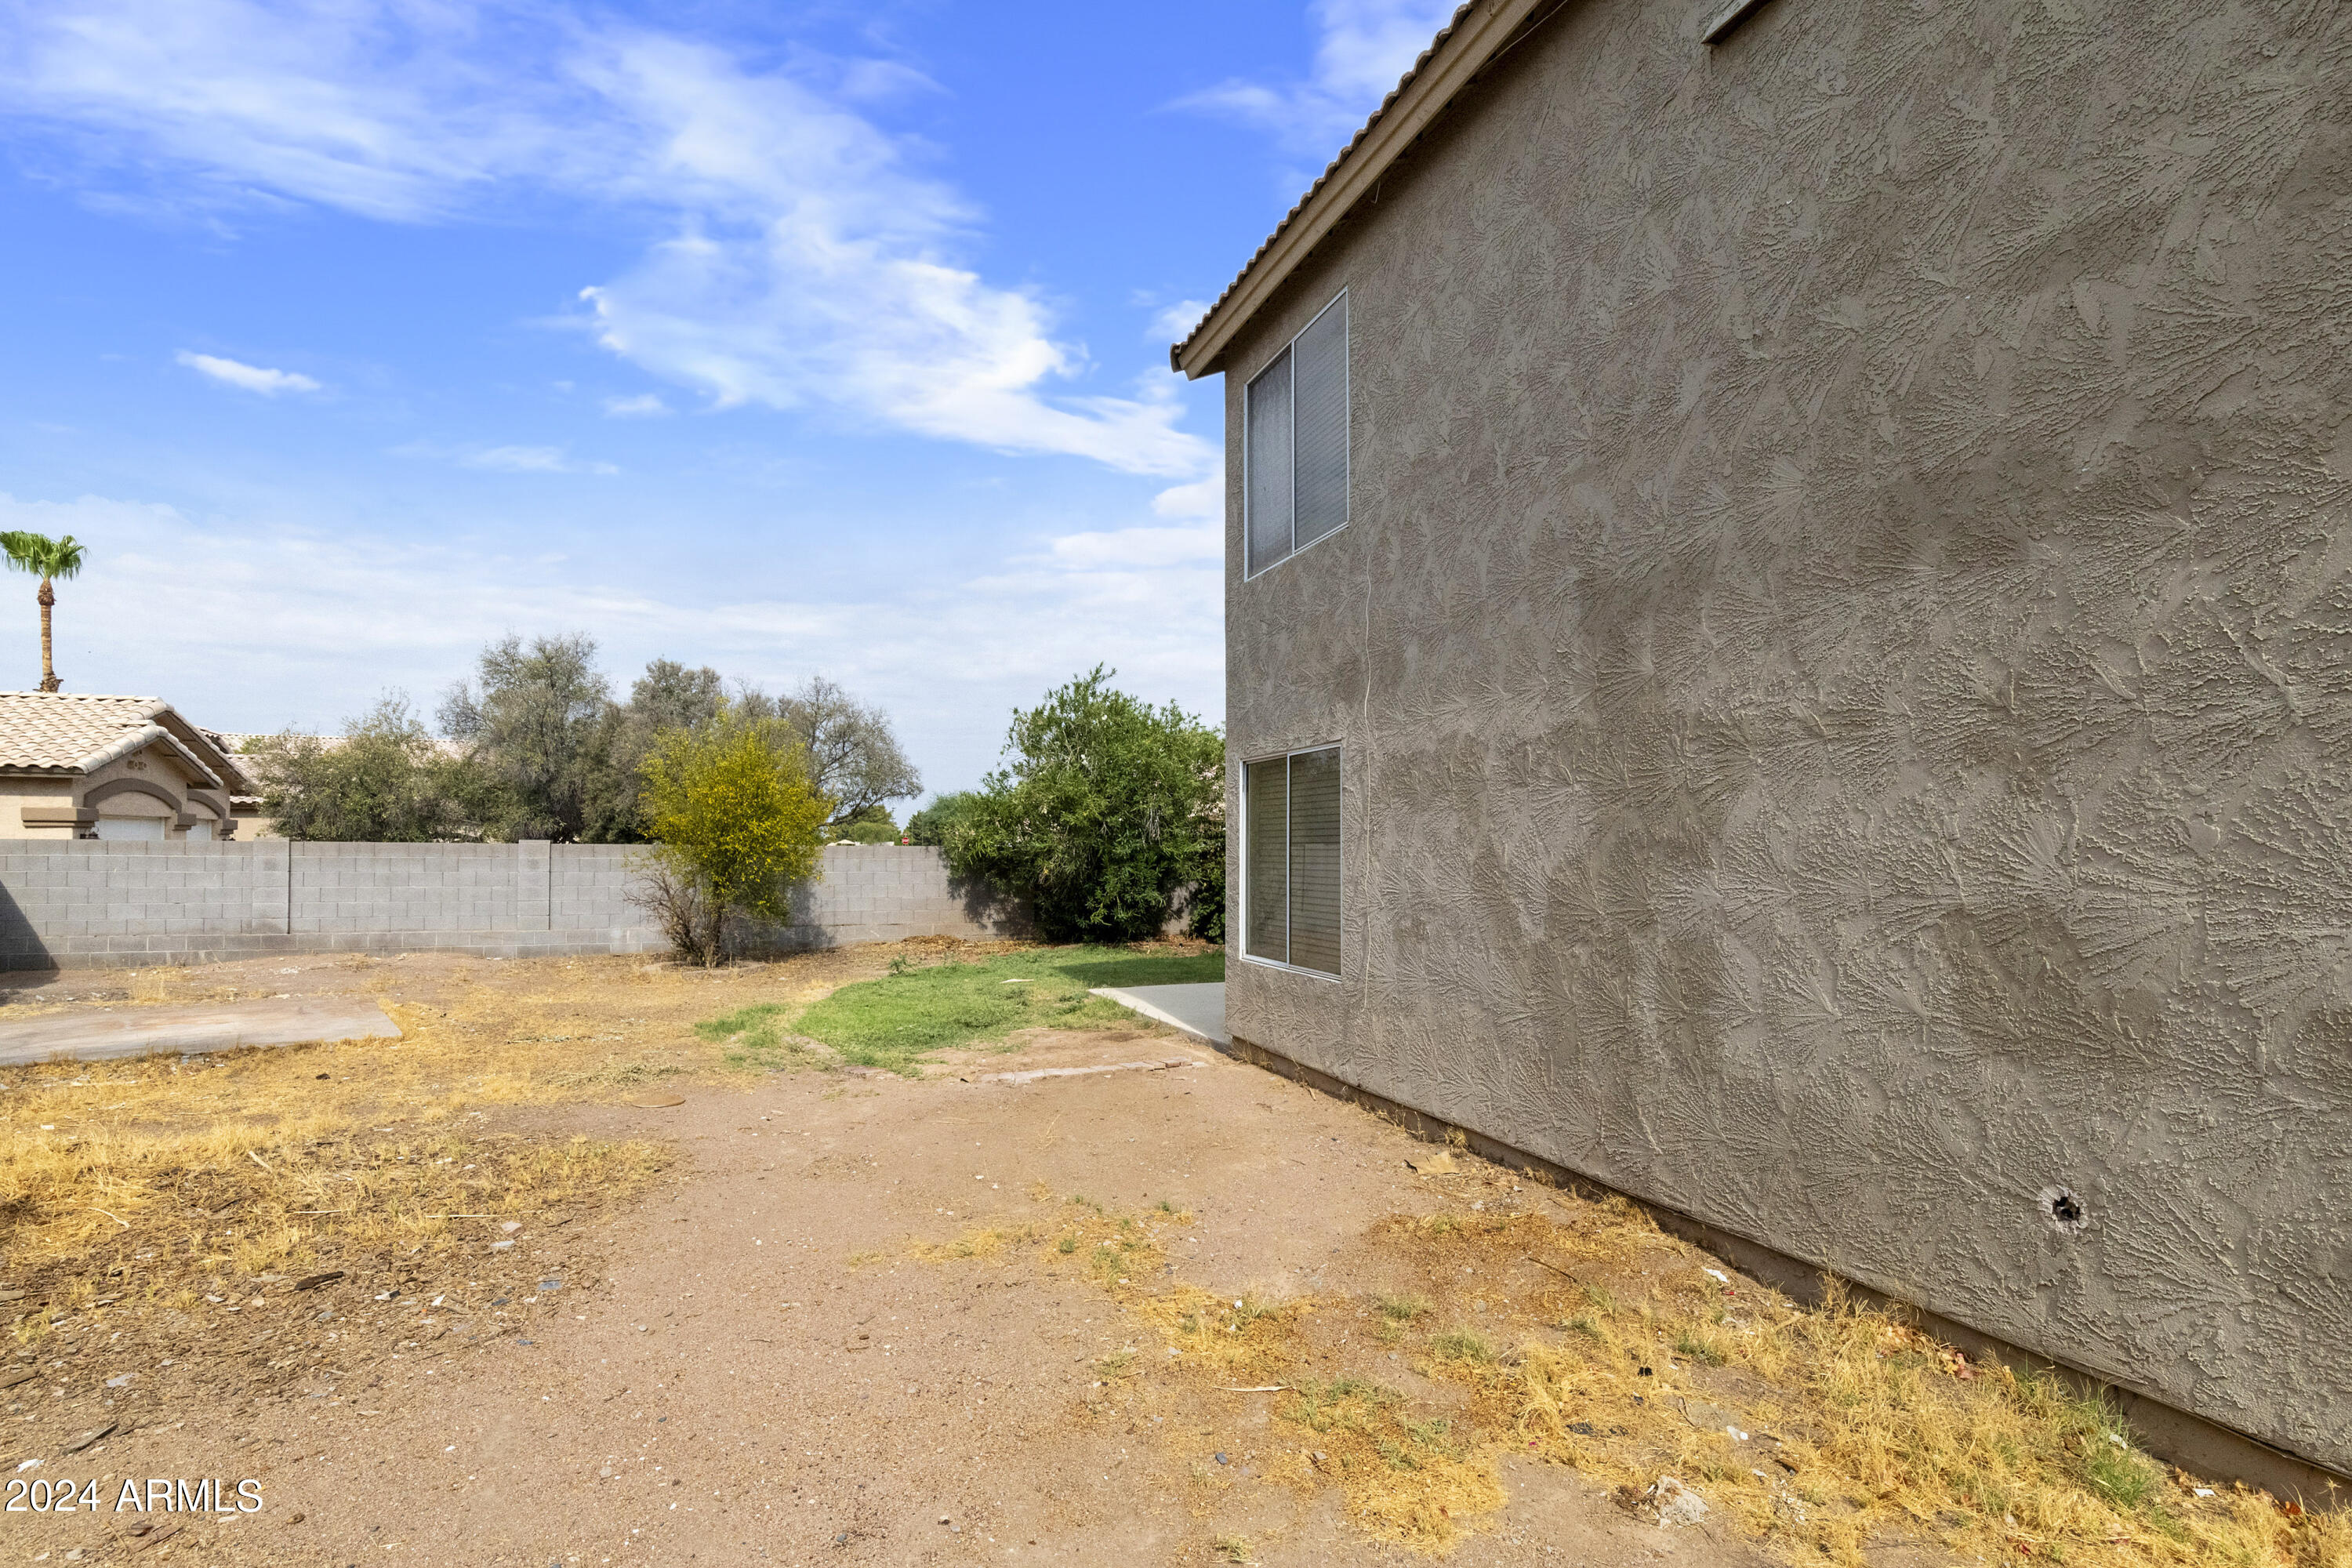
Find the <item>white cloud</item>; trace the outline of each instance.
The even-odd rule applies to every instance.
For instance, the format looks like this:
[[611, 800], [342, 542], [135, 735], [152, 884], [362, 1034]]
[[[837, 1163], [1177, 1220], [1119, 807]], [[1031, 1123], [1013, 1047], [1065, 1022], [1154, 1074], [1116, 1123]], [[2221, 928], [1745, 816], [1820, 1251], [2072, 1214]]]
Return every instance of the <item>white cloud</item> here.
[[[198, 722], [223, 729], [332, 728], [390, 687], [404, 687], [425, 703], [468, 667], [484, 642], [509, 631], [593, 630], [620, 687], [654, 656], [705, 664], [774, 689], [821, 669], [891, 712], [932, 788], [965, 787], [992, 763], [1011, 710], [1102, 659], [1119, 668], [1121, 686], [1156, 701], [1171, 699], [1216, 721], [1223, 709], [1222, 567], [1208, 530], [1140, 528], [1045, 540], [983, 573], [851, 574], [830, 584], [810, 572], [789, 593], [716, 599], [637, 578], [617, 584], [594, 556], [530, 558], [462, 543], [190, 516], [173, 508], [91, 496], [59, 503], [0, 496], [0, 527], [73, 534], [92, 543], [84, 575], [60, 588], [58, 665], [69, 690], [162, 695]], [[29, 593], [15, 623], [0, 604], [0, 634], [16, 626], [20, 641], [0, 635], [0, 684], [10, 679], [5, 659], [31, 658]]]
[[285, 392], [317, 392], [321, 384], [311, 377], [297, 373], [252, 365], [230, 359], [182, 350], [175, 357], [177, 363], [227, 384], [270, 396]]
[[[755, 71], [705, 43], [615, 22], [429, 0], [62, 0], [0, 13], [0, 111], [66, 129], [78, 153], [105, 160], [127, 180], [153, 179], [153, 200], [317, 204], [392, 222], [444, 222], [548, 193], [651, 219], [661, 235], [634, 268], [582, 290], [598, 342], [650, 372], [729, 405], [830, 405], [888, 426], [1010, 451], [1081, 456], [1129, 472], [1189, 479], [1214, 460], [1209, 443], [1181, 429], [1173, 395], [1074, 396], [1066, 388], [1088, 364], [1034, 293], [988, 283], [964, 260], [975, 216], [950, 188], [915, 171], [903, 143], [785, 71]], [[843, 98], [868, 96], [892, 70], [832, 73]]]
[[1152, 505], [1153, 513], [1161, 519], [1222, 521], [1225, 504], [1224, 471], [1221, 463], [1215, 470], [1200, 480], [1162, 489], [1155, 496]]
[[1055, 562], [1068, 566], [1087, 568], [1146, 568], [1221, 562], [1223, 543], [1223, 528], [1214, 524], [1181, 528], [1136, 528], [1112, 531], [1084, 532], [1058, 537], [1049, 542], [1049, 553]]
[[656, 394], [644, 394], [631, 396], [615, 396], [604, 398], [603, 405], [606, 416], [614, 417], [656, 417], [667, 415], [670, 411], [664, 400]]
[[1457, 0], [1317, 0], [1311, 9], [1320, 36], [1311, 72], [1306, 79], [1277, 84], [1234, 79], [1179, 100], [1179, 106], [1207, 110], [1269, 131], [1286, 153], [1314, 159], [1318, 170], [1341, 149], [1454, 14]]
[[1188, 299], [1162, 308], [1153, 315], [1147, 328], [1147, 339], [1163, 343], [1181, 342], [1206, 314], [1211, 307], [1207, 302]]
[[609, 462], [579, 462], [571, 458], [563, 449], [555, 447], [507, 445], [467, 452], [457, 459], [463, 466], [487, 470], [531, 473], [588, 473], [611, 476], [620, 470]]

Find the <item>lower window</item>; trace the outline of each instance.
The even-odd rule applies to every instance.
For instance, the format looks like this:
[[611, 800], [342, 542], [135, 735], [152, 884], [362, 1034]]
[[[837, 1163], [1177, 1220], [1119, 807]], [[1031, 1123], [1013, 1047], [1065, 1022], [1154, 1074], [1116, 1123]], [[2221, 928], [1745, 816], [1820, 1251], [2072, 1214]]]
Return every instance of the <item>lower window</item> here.
[[1247, 956], [1335, 976], [1340, 973], [1340, 750], [1337, 746], [1299, 752], [1244, 764], [1244, 952]]

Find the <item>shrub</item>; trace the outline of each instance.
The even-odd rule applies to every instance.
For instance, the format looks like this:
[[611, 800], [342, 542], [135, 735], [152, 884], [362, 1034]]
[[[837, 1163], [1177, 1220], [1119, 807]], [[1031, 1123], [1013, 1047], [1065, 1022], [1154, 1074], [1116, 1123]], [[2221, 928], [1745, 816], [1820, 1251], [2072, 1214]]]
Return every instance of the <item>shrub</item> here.
[[896, 844], [901, 836], [899, 828], [886, 806], [877, 804], [859, 807], [845, 816], [838, 817], [825, 828], [824, 837], [828, 842], [847, 842], [860, 844]]
[[916, 846], [944, 847], [948, 831], [968, 816], [971, 806], [981, 797], [975, 791], [958, 791], [940, 795], [929, 805], [912, 814], [907, 826], [907, 837]]
[[331, 740], [291, 732], [261, 739], [245, 756], [263, 784], [263, 806], [278, 836], [296, 840], [357, 842], [424, 842], [478, 837], [474, 798], [480, 791], [466, 764], [442, 751], [400, 695], [387, 695], [366, 716], [347, 722], [348, 733]]
[[1224, 837], [1220, 799], [1220, 814], [1212, 842], [1205, 845], [1192, 881], [1181, 892], [1181, 908], [1189, 935], [1222, 946], [1225, 940], [1226, 893], [1227, 888]]
[[797, 740], [782, 725], [724, 711], [706, 726], [663, 732], [642, 765], [648, 831], [656, 845], [655, 868], [644, 879], [636, 900], [656, 917], [681, 957], [708, 966], [730, 957], [736, 932], [744, 918], [776, 921], [786, 918], [792, 885], [813, 875], [832, 802], [811, 788]]
[[1157, 710], [1111, 688], [1112, 671], [1100, 667], [1055, 690], [1034, 710], [1016, 711], [1005, 746], [1008, 765], [992, 774], [945, 827], [943, 848], [958, 873], [977, 876], [1029, 903], [1043, 936], [1063, 942], [1134, 942], [1161, 935], [1179, 893], [1213, 879], [1221, 889], [1223, 854], [1223, 746], [1220, 733], [1171, 704]]

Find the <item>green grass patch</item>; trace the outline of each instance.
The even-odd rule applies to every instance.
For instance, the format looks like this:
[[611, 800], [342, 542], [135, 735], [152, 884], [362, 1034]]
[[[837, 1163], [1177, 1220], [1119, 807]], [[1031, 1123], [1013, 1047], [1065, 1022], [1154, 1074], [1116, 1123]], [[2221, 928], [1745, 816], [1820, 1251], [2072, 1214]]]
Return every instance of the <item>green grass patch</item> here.
[[[945, 962], [845, 986], [811, 1006], [795, 1021], [796, 1031], [836, 1049], [846, 1062], [914, 1075], [920, 1058], [938, 1049], [988, 1041], [1029, 1027], [1087, 1028], [1137, 1023], [1137, 1015], [1088, 993], [1090, 988], [1214, 982], [1223, 979], [1223, 952], [1196, 956], [1141, 953], [1116, 947], [1077, 946], [1037, 949], [972, 962]], [[710, 1028], [755, 1010], [748, 1008], [700, 1027]]]
[[694, 1033], [704, 1041], [726, 1043], [725, 1060], [730, 1067], [769, 1068], [792, 1058], [814, 1056], [803, 1046], [784, 1038], [785, 1016], [791, 1009], [781, 1003], [751, 1004], [694, 1026]]
[[2137, 1453], [2112, 1445], [2102, 1434], [2091, 1441], [2083, 1459], [2083, 1473], [2089, 1489], [2119, 1510], [2135, 1510], [2148, 1502], [2156, 1493], [2159, 1478], [2157, 1467]]

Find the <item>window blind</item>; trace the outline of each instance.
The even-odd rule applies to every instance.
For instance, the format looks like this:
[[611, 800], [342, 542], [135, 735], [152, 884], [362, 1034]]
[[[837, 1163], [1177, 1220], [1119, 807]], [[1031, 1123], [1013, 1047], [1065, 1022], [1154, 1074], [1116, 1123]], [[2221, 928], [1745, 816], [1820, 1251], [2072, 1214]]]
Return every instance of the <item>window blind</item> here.
[[1337, 748], [1293, 755], [1289, 761], [1289, 963], [1333, 975], [1339, 972], [1340, 918], [1340, 796], [1339, 753]]
[[1244, 392], [1244, 518], [1245, 572], [1252, 576], [1345, 525], [1349, 519], [1349, 411], [1348, 297], [1343, 291], [1249, 383]]
[[1248, 569], [1252, 575], [1286, 557], [1294, 548], [1294, 459], [1291, 354], [1287, 349], [1247, 386], [1246, 427], [1247, 439], [1246, 550]]
[[1342, 294], [1297, 337], [1291, 351], [1294, 388], [1293, 439], [1295, 455], [1294, 549], [1303, 547], [1340, 528], [1348, 520], [1349, 440], [1348, 333], [1347, 300]]
[[1287, 799], [1286, 758], [1245, 764], [1245, 893], [1246, 910], [1245, 952], [1252, 956], [1287, 963], [1286, 803]]
[[1244, 764], [1244, 952], [1249, 956], [1333, 975], [1340, 973], [1340, 750], [1331, 747]]

